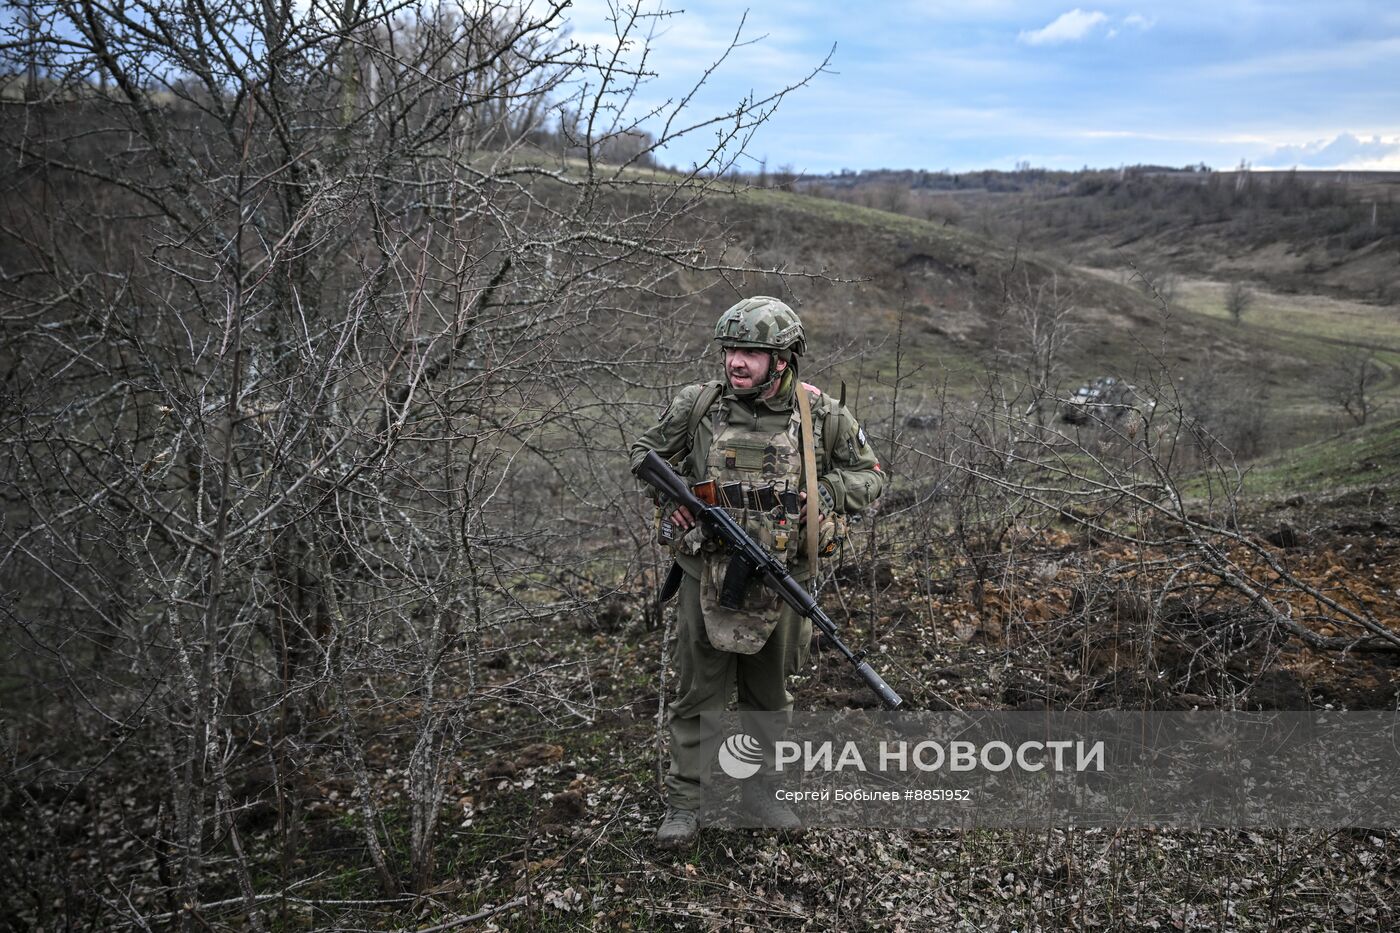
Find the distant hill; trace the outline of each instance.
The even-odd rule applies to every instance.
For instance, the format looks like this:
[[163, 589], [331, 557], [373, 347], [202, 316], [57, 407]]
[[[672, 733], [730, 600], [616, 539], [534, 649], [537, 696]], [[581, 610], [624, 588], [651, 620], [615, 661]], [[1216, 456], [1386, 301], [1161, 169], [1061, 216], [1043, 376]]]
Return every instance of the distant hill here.
[[887, 170], [805, 177], [788, 182], [795, 190], [894, 211], [1029, 244], [1076, 262], [1117, 268], [1129, 257], [1158, 270], [1184, 274], [1247, 278], [1284, 291], [1325, 293], [1390, 303], [1400, 302], [1400, 172], [1302, 171], [1298, 172], [1214, 171], [1140, 166], [1110, 171], [1053, 172], [1034, 168], [1015, 172], [984, 171], [963, 173]]
[[[1079, 310], [1075, 317], [1083, 325], [1093, 324], [1094, 336], [1069, 350], [1071, 364], [1093, 367], [1130, 365], [1162, 333], [1178, 346], [1197, 343], [1210, 324], [1162, 318], [1161, 309], [1139, 289], [1080, 272], [1054, 257], [964, 228], [799, 193], [752, 189], [710, 201], [703, 213], [722, 226], [733, 243], [762, 265], [791, 271], [820, 272], [849, 282], [751, 277], [740, 290], [765, 287], [793, 299], [818, 325], [830, 325], [839, 337], [892, 338], [902, 309], [906, 317], [908, 349], [924, 355], [941, 353], [958, 360], [989, 362], [1016, 343], [1015, 326], [1007, 319], [1008, 303], [1024, 299], [1026, 292], [1057, 278], [1061, 294]], [[1232, 335], [1223, 330], [1209, 338], [1212, 345], [1229, 347]]]
[[[1324, 305], [1307, 315], [1262, 298], [1256, 315], [1239, 326], [1221, 314], [1198, 310], [1211, 295], [1202, 284], [1181, 289], [1166, 313], [1126, 263], [1161, 281], [1161, 257], [1156, 251], [1101, 248], [1122, 270], [1093, 274], [1066, 261], [1075, 250], [1044, 242], [1044, 231], [1015, 240], [1002, 235], [1002, 220], [986, 235], [971, 224], [919, 218], [796, 191], [749, 188], [710, 198], [696, 215], [720, 229], [731, 258], [742, 256], [766, 267], [824, 275], [846, 281], [768, 276], [733, 277], [733, 288], [717, 287], [703, 293], [694, 331], [742, 292], [778, 294], [796, 305], [813, 335], [808, 371], [852, 386], [892, 380], [898, 336], [905, 375], [922, 366], [904, 392], [903, 410], [910, 414], [942, 388], [968, 398], [993, 367], [1014, 382], [1033, 335], [1017, 309], [1036, 296], [1057, 293], [1071, 309], [1068, 319], [1073, 331], [1058, 357], [1055, 385], [1065, 395], [1092, 378], [1110, 374], [1141, 385], [1168, 378], [1244, 457], [1333, 433], [1346, 418], [1323, 401], [1318, 388], [1345, 347], [1358, 345], [1351, 330], [1337, 331]], [[1400, 358], [1378, 357], [1388, 392], [1400, 385]], [[1151, 226], [1162, 214], [1144, 203], [1142, 222]], [[1360, 329], [1368, 318], [1348, 312]], [[865, 392], [884, 398], [887, 386]], [[694, 345], [698, 349], [709, 337], [702, 333]]]

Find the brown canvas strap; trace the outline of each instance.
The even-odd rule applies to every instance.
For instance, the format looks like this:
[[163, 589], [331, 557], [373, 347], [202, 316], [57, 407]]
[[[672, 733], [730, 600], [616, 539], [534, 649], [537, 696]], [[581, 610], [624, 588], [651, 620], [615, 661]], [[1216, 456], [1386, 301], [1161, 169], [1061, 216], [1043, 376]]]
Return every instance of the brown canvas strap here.
[[799, 381], [796, 387], [796, 393], [801, 422], [803, 470], [805, 480], [807, 515], [806, 529], [807, 549], [810, 573], [814, 579], [816, 575], [819, 528], [818, 515], [821, 501], [818, 495], [811, 405], [805, 386]]

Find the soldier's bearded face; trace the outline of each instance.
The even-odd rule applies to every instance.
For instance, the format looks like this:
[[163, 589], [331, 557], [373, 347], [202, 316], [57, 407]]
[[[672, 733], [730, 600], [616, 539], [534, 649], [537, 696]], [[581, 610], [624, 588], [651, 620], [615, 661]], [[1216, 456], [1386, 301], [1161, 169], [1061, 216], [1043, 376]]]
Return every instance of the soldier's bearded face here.
[[[761, 384], [767, 380], [770, 356], [767, 350], [745, 348], [725, 348], [724, 355], [726, 374], [732, 387], [736, 389], [748, 389]], [[779, 360], [779, 371], [786, 367], [785, 361]]]

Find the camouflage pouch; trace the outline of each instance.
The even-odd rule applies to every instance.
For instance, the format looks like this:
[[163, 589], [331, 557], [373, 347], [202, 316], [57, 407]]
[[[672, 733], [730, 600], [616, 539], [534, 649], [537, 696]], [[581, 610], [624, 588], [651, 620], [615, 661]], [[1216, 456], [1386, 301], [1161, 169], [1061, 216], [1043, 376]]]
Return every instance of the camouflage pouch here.
[[720, 594], [729, 562], [727, 554], [712, 555], [705, 560], [701, 582], [701, 605], [706, 632], [712, 646], [717, 649], [742, 654], [754, 654], [763, 648], [782, 614], [783, 604], [780, 598], [763, 585], [761, 574], [755, 573], [751, 578], [744, 597], [743, 609], [736, 611], [723, 608], [719, 605]]

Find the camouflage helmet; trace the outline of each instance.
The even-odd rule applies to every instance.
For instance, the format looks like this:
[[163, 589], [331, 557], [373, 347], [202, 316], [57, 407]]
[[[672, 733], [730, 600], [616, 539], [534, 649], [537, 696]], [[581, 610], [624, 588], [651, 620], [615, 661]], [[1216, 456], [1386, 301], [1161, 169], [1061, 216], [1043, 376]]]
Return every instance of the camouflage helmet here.
[[805, 331], [796, 313], [785, 303], [772, 297], [758, 296], [742, 300], [725, 311], [716, 325], [715, 340], [725, 347], [754, 348], [775, 351], [790, 351], [798, 356], [805, 353]]

